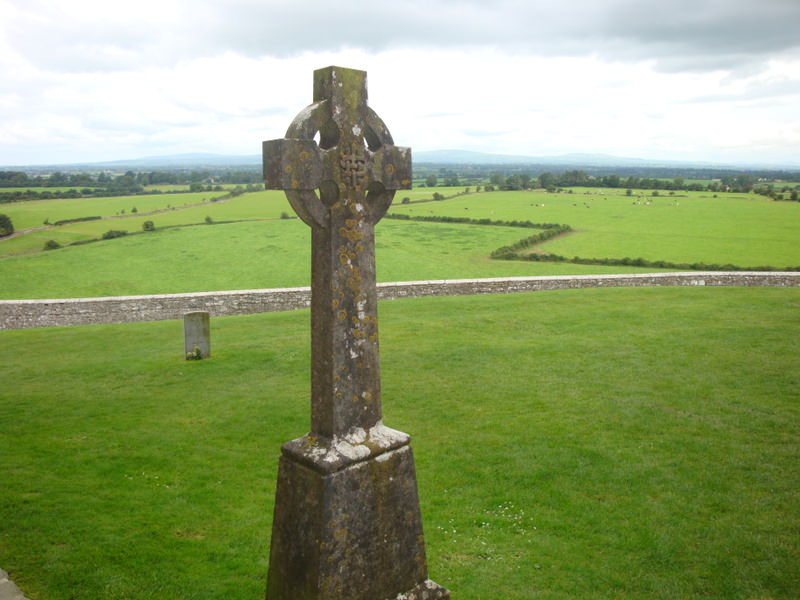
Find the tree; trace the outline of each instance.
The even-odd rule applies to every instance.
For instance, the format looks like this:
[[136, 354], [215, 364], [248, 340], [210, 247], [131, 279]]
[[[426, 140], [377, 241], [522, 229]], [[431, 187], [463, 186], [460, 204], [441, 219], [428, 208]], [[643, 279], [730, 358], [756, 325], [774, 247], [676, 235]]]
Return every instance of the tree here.
[[431, 174], [426, 177], [425, 182], [426, 187], [435, 187], [437, 184], [437, 179], [436, 175]]
[[13, 224], [11, 220], [8, 216], [4, 214], [0, 214], [0, 237], [8, 236], [14, 233], [14, 228]]
[[155, 229], [154, 222], [150, 220], [146, 220], [142, 225], [143, 231], [154, 231]]
[[544, 173], [540, 174], [538, 178], [539, 186], [543, 188], [551, 188], [555, 186], [556, 180], [554, 175], [548, 171]]

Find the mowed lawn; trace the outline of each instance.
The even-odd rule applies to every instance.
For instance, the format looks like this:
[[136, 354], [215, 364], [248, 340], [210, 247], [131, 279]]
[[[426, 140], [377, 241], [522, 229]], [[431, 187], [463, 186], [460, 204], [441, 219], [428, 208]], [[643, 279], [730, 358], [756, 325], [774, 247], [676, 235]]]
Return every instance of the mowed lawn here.
[[800, 202], [777, 202], [755, 195], [734, 194], [684, 193], [685, 197], [663, 195], [656, 197], [648, 195], [628, 197], [618, 190], [589, 190], [575, 188], [573, 193], [547, 193], [541, 190], [524, 192], [485, 192], [440, 202], [394, 206], [391, 211], [417, 216], [447, 216], [569, 224], [576, 231], [538, 246], [542, 251], [568, 257], [601, 258], [641, 258], [682, 263], [731, 264], [743, 267], [772, 266], [780, 268], [800, 267]]
[[[800, 293], [797, 289], [656, 288], [579, 290], [508, 295], [391, 301], [380, 304], [384, 418], [387, 425], [410, 433], [415, 451], [431, 578], [453, 590], [455, 600], [604, 599], [790, 599], [800, 597]], [[0, 332], [0, 362], [3, 366], [0, 439], [0, 564], [33, 600], [250, 599], [263, 598], [279, 445], [306, 432], [309, 418], [309, 314], [305, 311], [213, 319], [211, 360], [182, 361], [182, 326], [179, 321]]]

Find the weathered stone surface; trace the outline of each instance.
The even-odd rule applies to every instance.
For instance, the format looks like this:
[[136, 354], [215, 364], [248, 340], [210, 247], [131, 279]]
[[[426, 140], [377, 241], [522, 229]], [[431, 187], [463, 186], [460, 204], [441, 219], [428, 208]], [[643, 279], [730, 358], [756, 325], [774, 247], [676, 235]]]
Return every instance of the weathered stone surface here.
[[27, 599], [22, 592], [12, 581], [8, 579], [8, 575], [4, 570], [0, 569], [0, 600], [27, 600]]
[[[267, 600], [391, 600], [399, 598], [449, 598], [448, 591], [428, 581], [422, 528], [412, 454], [407, 435], [383, 426], [381, 409], [374, 239], [374, 227], [390, 206], [395, 190], [411, 187], [411, 150], [395, 147], [387, 128], [366, 103], [366, 72], [330, 66], [314, 72], [314, 104], [303, 110], [289, 127], [285, 139], [264, 142], [264, 178], [268, 189], [283, 189], [296, 212], [312, 229], [311, 364], [311, 427], [308, 435], [284, 444], [277, 486], [267, 589]], [[319, 145], [310, 141], [319, 133]]]
[[192, 312], [184, 315], [184, 355], [187, 356], [195, 353], [195, 349], [199, 349], [200, 353], [199, 358], [209, 358], [211, 354], [210, 329], [210, 317], [208, 312]]
[[297, 461], [293, 455], [284, 454], [280, 460], [277, 493], [276, 519], [273, 528], [267, 598], [298, 600], [311, 598], [361, 600], [386, 600], [400, 598], [449, 598], [448, 592], [427, 579], [425, 554], [411, 446], [405, 445], [324, 475]]
[[[0, 300], [0, 330], [9, 329], [168, 320], [180, 319], [187, 310], [204, 310], [215, 316], [252, 314], [309, 308], [311, 295], [309, 287], [292, 288], [93, 298], [33, 300]], [[761, 287], [800, 287], [800, 272], [679, 272], [673, 273], [519, 277], [377, 283], [378, 300], [437, 296], [494, 294], [603, 287], [702, 286]]]

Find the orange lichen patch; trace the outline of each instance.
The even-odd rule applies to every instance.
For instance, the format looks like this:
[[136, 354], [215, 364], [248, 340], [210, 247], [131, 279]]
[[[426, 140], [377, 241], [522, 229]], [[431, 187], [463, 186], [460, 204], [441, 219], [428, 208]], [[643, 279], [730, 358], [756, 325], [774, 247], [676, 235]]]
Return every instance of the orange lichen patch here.
[[356, 294], [361, 294], [361, 287], [363, 279], [360, 269], [357, 267], [352, 267], [351, 274], [347, 277], [346, 282], [347, 287]]
[[363, 237], [363, 233], [355, 229], [348, 229], [344, 227], [339, 228], [339, 233], [349, 241], [353, 243], [360, 241]]
[[348, 264], [351, 261], [356, 258], [357, 254], [343, 247], [339, 249], [339, 259], [341, 264], [344, 265]]

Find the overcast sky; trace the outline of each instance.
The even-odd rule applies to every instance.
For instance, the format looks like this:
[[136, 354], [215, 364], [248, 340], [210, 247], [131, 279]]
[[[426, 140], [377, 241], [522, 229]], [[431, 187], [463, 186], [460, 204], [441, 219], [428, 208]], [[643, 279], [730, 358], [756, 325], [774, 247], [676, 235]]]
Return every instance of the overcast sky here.
[[370, 104], [390, 128], [396, 143], [418, 150], [455, 149], [536, 156], [569, 153], [598, 153], [647, 158], [727, 162], [800, 163], [800, 0], [267, 0], [0, 0], [0, 164], [11, 165], [97, 161], [192, 152], [259, 154], [262, 140], [282, 137], [295, 114], [312, 101], [312, 70], [334, 64], [368, 71]]

